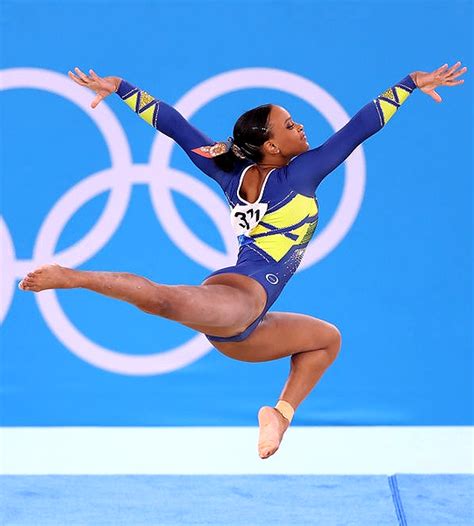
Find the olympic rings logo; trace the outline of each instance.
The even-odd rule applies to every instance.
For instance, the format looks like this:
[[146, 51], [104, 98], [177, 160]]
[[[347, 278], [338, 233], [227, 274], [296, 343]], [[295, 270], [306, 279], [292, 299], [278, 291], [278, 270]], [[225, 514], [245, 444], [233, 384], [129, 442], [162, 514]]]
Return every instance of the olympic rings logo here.
[[[67, 76], [51, 71], [32, 68], [12, 68], [0, 72], [0, 86], [2, 90], [26, 88], [42, 90], [64, 97], [78, 106], [90, 117], [103, 135], [110, 154], [112, 166], [85, 178], [61, 196], [46, 216], [37, 235], [31, 260], [16, 259], [14, 244], [4, 219], [0, 216], [0, 240], [2, 272], [0, 276], [0, 323], [6, 318], [16, 287], [16, 281], [39, 264], [54, 261], [64, 266], [77, 267], [92, 257], [107, 244], [118, 228], [126, 212], [134, 184], [148, 184], [156, 216], [166, 233], [184, 254], [211, 271], [234, 264], [237, 245], [229, 222], [228, 207], [210, 188], [194, 178], [169, 166], [174, 142], [162, 134], [156, 134], [148, 164], [134, 164], [127, 137], [116, 116], [104, 102], [93, 111], [90, 107], [90, 93], [70, 81]], [[173, 371], [191, 363], [208, 353], [211, 347], [204, 335], [199, 334], [174, 349], [147, 355], [130, 355], [102, 347], [82, 334], [65, 315], [54, 289], [34, 295], [40, 311], [50, 330], [67, 349], [85, 361], [101, 369], [125, 375], [154, 375]], [[216, 98], [238, 90], [257, 88], [276, 89], [299, 97], [320, 112], [337, 132], [350, 118], [337, 101], [319, 86], [307, 79], [285, 71], [267, 68], [245, 68], [217, 75], [195, 86], [174, 105], [187, 119]], [[299, 270], [309, 267], [330, 253], [342, 240], [350, 229], [361, 206], [365, 185], [365, 161], [363, 150], [359, 146], [345, 163], [345, 179], [342, 195], [333, 218], [309, 245]], [[174, 189], [199, 205], [207, 203], [205, 210], [219, 231], [225, 246], [224, 254], [202, 241], [187, 227], [176, 209], [171, 193]], [[66, 224], [85, 203], [105, 191], [110, 191], [107, 203], [98, 221], [80, 241], [60, 252], [56, 252], [57, 243]]]

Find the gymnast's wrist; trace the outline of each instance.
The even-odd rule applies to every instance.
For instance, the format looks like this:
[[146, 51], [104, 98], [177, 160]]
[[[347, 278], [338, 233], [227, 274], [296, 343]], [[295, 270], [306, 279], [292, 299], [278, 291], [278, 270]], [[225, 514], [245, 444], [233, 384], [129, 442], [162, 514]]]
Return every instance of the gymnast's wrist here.
[[416, 71], [409, 74], [409, 75], [417, 88], [418, 86], [418, 72]]
[[137, 89], [136, 86], [133, 85], [128, 82], [124, 79], [117, 77], [119, 81], [117, 88], [115, 92], [122, 99], [133, 91]]
[[110, 78], [114, 85], [114, 92], [117, 92], [119, 88], [122, 81], [123, 80], [119, 77], [116, 77], [112, 76], [108, 78]]

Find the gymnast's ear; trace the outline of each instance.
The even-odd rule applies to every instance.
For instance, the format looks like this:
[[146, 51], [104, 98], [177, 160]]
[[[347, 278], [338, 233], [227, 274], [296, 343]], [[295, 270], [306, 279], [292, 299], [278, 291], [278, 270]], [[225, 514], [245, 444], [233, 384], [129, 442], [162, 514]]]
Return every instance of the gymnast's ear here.
[[280, 149], [275, 143], [270, 140], [268, 140], [264, 143], [263, 148], [265, 152], [266, 153], [272, 155], [277, 155], [281, 153]]

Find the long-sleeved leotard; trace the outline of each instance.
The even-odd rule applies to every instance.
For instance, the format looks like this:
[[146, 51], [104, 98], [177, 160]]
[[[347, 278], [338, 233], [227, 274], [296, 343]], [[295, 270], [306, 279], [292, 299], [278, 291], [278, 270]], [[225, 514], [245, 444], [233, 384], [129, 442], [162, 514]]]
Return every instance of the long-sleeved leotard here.
[[239, 192], [245, 173], [254, 163], [244, 160], [238, 163], [232, 172], [225, 172], [217, 166], [212, 158], [206, 157], [206, 146], [213, 145], [214, 141], [195, 128], [174, 108], [123, 80], [120, 84], [117, 93], [140, 117], [179, 144], [197, 167], [217, 182], [224, 191], [231, 210], [231, 223], [238, 238], [240, 246], [236, 265], [215, 271], [212, 275], [229, 272], [246, 275], [258, 281], [268, 294], [265, 308], [258, 318], [242, 333], [230, 338], [225, 338], [207, 335], [210, 341], [240, 341], [246, 338], [258, 325], [299, 265], [308, 244], [312, 237], [318, 222], [318, 203], [315, 192], [322, 180], [347, 158], [356, 147], [384, 126], [416, 87], [411, 77], [407, 76], [366, 105], [342, 128], [320, 146], [294, 157], [287, 165], [270, 171], [265, 180], [257, 201], [251, 204], [241, 197]]

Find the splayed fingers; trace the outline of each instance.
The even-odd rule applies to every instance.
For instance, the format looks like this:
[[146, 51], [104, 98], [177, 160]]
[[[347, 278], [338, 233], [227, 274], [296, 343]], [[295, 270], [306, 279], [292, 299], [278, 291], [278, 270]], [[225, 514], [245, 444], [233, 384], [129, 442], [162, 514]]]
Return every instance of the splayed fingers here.
[[89, 71], [90, 75], [94, 80], [99, 81], [101, 80], [99, 76], [97, 75], [93, 69], [90, 69]]
[[441, 96], [434, 90], [440, 86], [455, 86], [464, 83], [464, 79], [456, 80], [467, 71], [467, 67], [460, 68], [462, 62], [458, 61], [449, 68], [447, 63], [430, 73], [419, 71], [415, 73], [414, 79], [419, 89], [433, 98], [438, 103], [442, 101]]
[[75, 75], [72, 71], [68, 71], [68, 75], [73, 81], [82, 86], [86, 86], [87, 88], [87, 83], [84, 81], [79, 77]]
[[442, 85], [454, 86], [463, 83], [464, 79], [456, 81], [455, 79], [462, 75], [467, 71], [467, 67], [462, 67], [461, 69], [457, 69], [462, 65], [460, 61], [456, 62], [451, 68], [447, 68], [447, 65], [443, 66], [444, 70], [440, 74], [442, 82]]
[[76, 74], [81, 78], [82, 82], [83, 80], [86, 84], [89, 80], [88, 76], [84, 73], [77, 67], [74, 68], [76, 72]]
[[[467, 71], [467, 67], [463, 67], [463, 68], [457, 70], [457, 72], [455, 67], [453, 70], [445, 80], [445, 85], [452, 86], [453, 86], [464, 83], [464, 79], [461, 79], [457, 81], [455, 79], [462, 75]], [[459, 61], [458, 65], [460, 66], [461, 63]]]
[[96, 96], [92, 102], [90, 107], [94, 108], [105, 98], [112, 93], [116, 91], [116, 85], [114, 82], [114, 77], [107, 77], [103, 78], [99, 76], [91, 69], [89, 70], [90, 74], [89, 77], [77, 67], [74, 67], [75, 75], [72, 71], [68, 71], [68, 75], [73, 81], [82, 86], [87, 87], [96, 93]]

